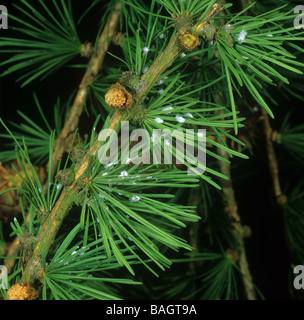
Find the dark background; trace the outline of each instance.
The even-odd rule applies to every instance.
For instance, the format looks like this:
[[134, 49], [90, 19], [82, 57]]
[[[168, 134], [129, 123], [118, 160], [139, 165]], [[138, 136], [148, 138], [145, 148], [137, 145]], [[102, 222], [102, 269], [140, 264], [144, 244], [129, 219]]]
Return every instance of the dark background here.
[[[288, 280], [288, 274], [290, 270], [290, 259], [283, 233], [281, 213], [275, 207], [272, 197], [272, 188], [267, 165], [267, 161], [263, 136], [257, 135], [254, 155], [248, 160], [241, 160], [245, 164], [238, 165], [233, 162], [232, 173], [237, 201], [239, 206], [239, 212], [244, 224], [248, 224], [252, 230], [252, 236], [246, 240], [246, 248], [250, 269], [256, 284], [267, 299], [289, 299]], [[5, 122], [12, 121], [18, 123], [20, 119], [15, 110], [21, 110], [34, 120], [37, 113], [32, 94], [35, 91], [48, 118], [53, 118], [53, 107], [58, 96], [64, 101], [70, 96], [71, 92], [77, 88], [84, 71], [80, 69], [62, 69], [44, 82], [37, 81], [21, 89], [19, 84], [15, 82], [15, 74], [4, 78], [0, 76], [0, 116]], [[85, 20], [79, 33], [82, 41], [93, 40], [96, 34], [96, 28], [99, 24], [98, 19], [101, 15], [100, 10], [95, 9], [90, 15], [90, 19]], [[278, 96], [281, 105], [275, 108], [274, 114], [279, 118], [271, 122], [274, 128], [279, 127], [281, 121], [289, 107], [302, 105], [300, 101], [293, 99], [289, 101]], [[79, 16], [87, 6], [87, 1], [73, 1], [75, 15]], [[83, 114], [81, 128], [89, 130], [92, 120]], [[0, 0], [0, 4], [6, 5], [9, 12], [14, 12], [11, 5], [11, 1]], [[12, 31], [0, 29], [0, 37], [9, 36]], [[243, 179], [236, 179], [241, 172], [253, 172]], [[3, 150], [3, 140], [0, 140], [0, 150]], [[0, 62], [5, 56], [0, 54]], [[293, 168], [288, 168], [291, 175]], [[37, 122], [42, 121], [37, 116]], [[0, 131], [4, 132], [2, 127]]]

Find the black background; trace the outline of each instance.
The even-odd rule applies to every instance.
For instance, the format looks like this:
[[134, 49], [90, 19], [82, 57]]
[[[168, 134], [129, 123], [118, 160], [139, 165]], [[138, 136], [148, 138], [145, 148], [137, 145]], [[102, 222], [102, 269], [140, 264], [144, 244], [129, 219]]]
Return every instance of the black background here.
[[[282, 231], [281, 213], [273, 207], [271, 195], [271, 187], [263, 137], [258, 137], [254, 155], [249, 159], [243, 167], [243, 170], [252, 170], [256, 173], [234, 183], [236, 195], [239, 206], [239, 211], [244, 223], [250, 225], [252, 232], [252, 237], [246, 240], [246, 247], [249, 264], [255, 282], [267, 299], [290, 299], [287, 285], [290, 259]], [[64, 102], [77, 87], [83, 74], [83, 70], [63, 69], [44, 82], [37, 81], [21, 89], [19, 84], [15, 82], [15, 75], [0, 78], [0, 117], [6, 122], [10, 121], [17, 122], [21, 119], [16, 115], [16, 110], [21, 110], [35, 121], [36, 108], [33, 100], [32, 91], [36, 92], [46, 115], [51, 118], [53, 113], [52, 108], [58, 96]], [[79, 30], [81, 40], [93, 40], [96, 33], [96, 26], [98, 26], [98, 19], [101, 14], [100, 10], [94, 10]], [[278, 126], [285, 111], [290, 107], [303, 105], [298, 101], [294, 100], [287, 101], [280, 98], [280, 106], [275, 108], [274, 113], [279, 115], [277, 120], [271, 122], [274, 127]], [[88, 1], [73, 1], [75, 15], [78, 16], [87, 6]], [[89, 127], [94, 119], [90, 119], [84, 114], [80, 125], [84, 128]], [[0, 4], [6, 5], [9, 12], [15, 12], [11, 5], [11, 1], [0, 0]], [[0, 29], [0, 37], [9, 36], [12, 31]], [[239, 168], [232, 171], [233, 178], [239, 175]], [[3, 141], [0, 140], [0, 148], [3, 149]], [[5, 57], [0, 54], [0, 62]], [[291, 176], [293, 168], [289, 168]], [[3, 127], [0, 132], [3, 133]]]

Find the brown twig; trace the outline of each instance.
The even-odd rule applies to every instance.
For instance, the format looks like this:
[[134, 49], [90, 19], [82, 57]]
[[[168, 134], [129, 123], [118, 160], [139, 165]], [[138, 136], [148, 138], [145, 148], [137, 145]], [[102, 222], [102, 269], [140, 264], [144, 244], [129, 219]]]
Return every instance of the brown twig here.
[[[226, 203], [225, 210], [228, 215], [232, 218], [232, 225], [234, 228], [234, 232], [235, 238], [237, 242], [238, 248], [238, 253], [232, 251], [232, 249], [228, 249], [228, 253], [232, 258], [233, 261], [238, 262], [241, 271], [243, 283], [246, 294], [248, 300], [257, 300], [256, 291], [253, 284], [252, 278], [247, 259], [246, 254], [244, 239], [249, 236], [250, 232], [248, 231], [248, 227], [243, 226], [241, 223], [241, 218], [238, 211], [238, 206], [235, 195], [232, 181], [231, 172], [231, 166], [229, 162], [219, 161], [219, 165], [221, 173], [227, 177], [227, 180], [222, 180], [221, 185]], [[225, 159], [229, 160], [227, 151], [221, 148], [217, 148], [218, 155]], [[222, 98], [222, 93], [215, 94], [215, 99], [220, 105]], [[221, 141], [218, 137], [218, 142], [222, 144], [222, 139], [226, 145], [227, 138], [224, 134], [222, 137], [221, 135]]]
[[[286, 206], [288, 202], [288, 198], [282, 191], [281, 185], [279, 177], [279, 170], [277, 158], [274, 147], [274, 142], [277, 137], [277, 132], [273, 130], [270, 124], [269, 117], [268, 113], [263, 109], [261, 118], [263, 125], [268, 163], [270, 177], [272, 182], [274, 197], [275, 195], [275, 200], [277, 207], [282, 214], [284, 211], [284, 206]], [[287, 232], [285, 226], [284, 220], [283, 219], [283, 215], [280, 216], [281, 222], [283, 235], [288, 249], [291, 254], [294, 250], [294, 249]]]
[[69, 135], [74, 133], [78, 125], [80, 116], [82, 114], [89, 87], [96, 78], [102, 66], [102, 64], [112, 38], [115, 34], [120, 15], [121, 3], [118, 2], [112, 12], [102, 32], [98, 41], [96, 53], [92, 55], [89, 62], [85, 73], [82, 79], [77, 93], [75, 99], [64, 126], [59, 136], [56, 141], [53, 154], [51, 173], [52, 178], [57, 168], [59, 162], [66, 149], [66, 140]]
[[279, 172], [277, 159], [273, 143], [273, 131], [270, 124], [269, 119], [269, 117], [267, 111], [263, 109], [262, 112], [263, 125], [267, 152], [268, 162], [270, 174], [273, 186], [274, 193], [277, 205], [281, 208], [287, 203], [287, 197], [282, 192], [281, 186], [279, 178]]
[[[231, 171], [231, 167], [229, 163], [223, 161], [219, 161], [220, 170], [228, 179], [222, 182], [221, 184], [226, 203], [225, 211], [233, 220], [232, 224], [234, 228], [234, 232], [238, 245], [239, 252], [236, 259], [232, 259], [238, 261], [240, 269], [242, 274], [242, 278], [246, 294], [248, 300], [256, 300], [256, 292], [253, 284], [252, 277], [250, 272], [245, 250], [244, 237], [246, 237], [246, 233], [244, 228], [241, 223], [241, 219], [238, 210], [238, 205], [236, 200], [233, 186], [232, 182]], [[226, 151], [221, 148], [218, 148], [218, 154], [222, 157], [228, 160], [228, 155]], [[226, 142], [226, 136], [222, 137]]]

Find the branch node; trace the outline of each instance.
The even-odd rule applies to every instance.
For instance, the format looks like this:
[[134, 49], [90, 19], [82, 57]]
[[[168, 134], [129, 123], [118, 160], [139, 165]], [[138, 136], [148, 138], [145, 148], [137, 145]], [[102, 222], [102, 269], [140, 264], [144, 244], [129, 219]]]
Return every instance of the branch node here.
[[65, 170], [60, 170], [56, 176], [57, 180], [58, 178], [59, 183], [63, 185], [64, 186], [71, 186], [75, 179], [75, 175], [73, 171], [70, 169], [63, 169]]
[[126, 109], [131, 105], [132, 101], [132, 95], [121, 85], [117, 82], [118, 83], [113, 84], [108, 91], [105, 96], [105, 101], [110, 108], [119, 110]]
[[81, 57], [90, 58], [93, 52], [93, 47], [91, 43], [90, 42], [86, 42], [82, 45], [81, 50]]

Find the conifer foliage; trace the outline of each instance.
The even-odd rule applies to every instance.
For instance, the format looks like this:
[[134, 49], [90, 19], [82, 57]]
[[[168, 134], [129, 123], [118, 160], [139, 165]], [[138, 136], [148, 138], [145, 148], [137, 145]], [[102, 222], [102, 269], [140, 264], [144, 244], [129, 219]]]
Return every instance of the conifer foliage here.
[[[275, 294], [263, 283], [268, 276], [266, 262], [271, 270], [284, 254], [276, 281], [280, 294], [296, 299], [304, 295], [294, 287], [294, 266], [304, 264], [304, 228], [302, 168], [304, 156], [304, 128], [297, 115], [303, 96], [303, 29], [297, 24], [296, 1], [204, 0], [97, 0], [77, 2], [69, 0], [13, 0], [8, 7], [9, 29], [0, 29], [0, 77], [6, 96], [0, 121], [0, 264], [6, 266], [8, 273], [8, 289], [0, 287], [1, 298], [6, 300], [173, 299], [229, 300], [274, 298]], [[126, 125], [130, 133], [145, 132], [149, 144], [144, 146], [134, 138], [125, 140]], [[181, 141], [195, 153], [204, 155], [204, 161], [196, 163], [194, 155], [184, 154], [179, 147]], [[158, 154], [162, 161], [149, 161], [155, 142], [159, 144]], [[156, 132], [175, 132], [173, 141], [157, 136]], [[116, 153], [110, 157], [107, 147], [111, 140], [116, 146]], [[269, 245], [269, 235], [276, 238], [277, 244]], [[12, 108], [13, 116], [3, 110]]]

